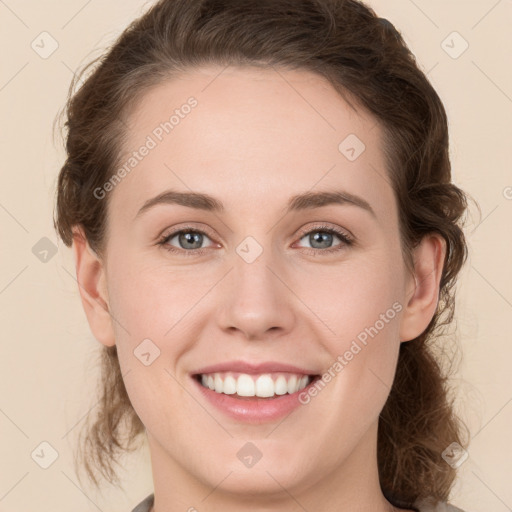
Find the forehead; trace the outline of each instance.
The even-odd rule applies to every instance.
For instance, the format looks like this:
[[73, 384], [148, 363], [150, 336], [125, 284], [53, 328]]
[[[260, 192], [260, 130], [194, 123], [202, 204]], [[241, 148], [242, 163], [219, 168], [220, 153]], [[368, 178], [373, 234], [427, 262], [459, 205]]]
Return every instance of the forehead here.
[[393, 202], [392, 190], [389, 185], [381, 145], [381, 130], [375, 119], [361, 107], [355, 110], [332, 87], [325, 79], [309, 71], [212, 66], [193, 70], [155, 86], [144, 94], [130, 113], [127, 120], [128, 127], [118, 167], [124, 166], [128, 172], [115, 189], [111, 201], [114, 206], [123, 198], [123, 208], [131, 218], [145, 201], [167, 189], [202, 192], [221, 198], [228, 210], [231, 200], [236, 201], [237, 214], [244, 208], [260, 211], [262, 203], [281, 207], [290, 196], [310, 190], [344, 189], [364, 197], [376, 211], [389, 209]]

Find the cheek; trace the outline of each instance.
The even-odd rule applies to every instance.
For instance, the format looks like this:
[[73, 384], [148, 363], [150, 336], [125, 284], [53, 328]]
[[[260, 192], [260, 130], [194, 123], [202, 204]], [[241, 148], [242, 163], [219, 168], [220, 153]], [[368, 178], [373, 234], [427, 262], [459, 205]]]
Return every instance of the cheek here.
[[383, 256], [375, 253], [353, 258], [339, 265], [302, 273], [303, 277], [294, 281], [293, 290], [317, 316], [323, 323], [328, 339], [340, 340], [338, 350], [346, 349], [346, 342], [359, 337], [363, 343], [378, 334], [379, 338], [389, 339], [398, 336], [399, 315], [403, 308], [401, 292], [403, 286], [401, 269], [391, 255]]
[[402, 272], [392, 257], [355, 262], [340, 271], [337, 278], [330, 276], [315, 281], [318, 286], [311, 287], [306, 301], [329, 328], [329, 332], [322, 327], [326, 334], [324, 338], [325, 345], [331, 357], [331, 372], [337, 375], [344, 374], [342, 379], [335, 378], [342, 394], [349, 391], [345, 399], [348, 403], [363, 404], [368, 414], [372, 414], [375, 407], [383, 404], [393, 382], [400, 343], [400, 321], [404, 304], [400, 292], [402, 285]]
[[[396, 369], [399, 348], [398, 325], [397, 316], [394, 309], [388, 310], [388, 316], [394, 318], [382, 323], [376, 322], [366, 303], [365, 313], [359, 315], [359, 320], [365, 325], [362, 329], [351, 327], [341, 334], [329, 347], [332, 361], [327, 371], [331, 380], [327, 385], [329, 389], [322, 392], [330, 404], [331, 413], [343, 427], [344, 441], [340, 440], [338, 447], [342, 451], [346, 443], [353, 445], [370, 426], [377, 421], [391, 390]], [[355, 318], [345, 313], [338, 325], [341, 332], [342, 322], [352, 326]], [[324, 404], [319, 404], [319, 415]], [[371, 319], [371, 324], [365, 322], [366, 318]], [[327, 434], [328, 438], [332, 440], [332, 436]]]
[[120, 324], [124, 326], [126, 331], [117, 324], [116, 328], [122, 339], [126, 338], [127, 330], [135, 343], [138, 338], [153, 337], [157, 339], [167, 339], [177, 330], [186, 324], [186, 315], [208, 290], [211, 285], [211, 280], [206, 276], [198, 276], [197, 272], [174, 268], [160, 264], [150, 266], [134, 258], [132, 262], [126, 257], [111, 273], [111, 279], [112, 285], [109, 289], [113, 314]]

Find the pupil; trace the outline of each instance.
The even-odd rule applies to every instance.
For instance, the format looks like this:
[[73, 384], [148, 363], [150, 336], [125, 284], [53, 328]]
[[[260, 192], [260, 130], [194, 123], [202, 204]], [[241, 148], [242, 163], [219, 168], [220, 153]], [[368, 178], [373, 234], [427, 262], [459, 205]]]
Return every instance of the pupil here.
[[186, 248], [191, 248], [193, 249], [200, 248], [202, 241], [202, 235], [199, 233], [195, 233], [187, 232], [180, 235], [180, 245], [183, 241], [186, 244], [197, 242], [199, 242], [198, 246], [196, 247], [190, 247], [185, 245]]
[[314, 247], [313, 241], [315, 243], [319, 241], [321, 245], [320, 247], [315, 247], [318, 248], [324, 248], [329, 247], [329, 242], [331, 241], [332, 235], [332, 234], [324, 232], [315, 232], [317, 233], [311, 236], [310, 237], [310, 242], [313, 247]]

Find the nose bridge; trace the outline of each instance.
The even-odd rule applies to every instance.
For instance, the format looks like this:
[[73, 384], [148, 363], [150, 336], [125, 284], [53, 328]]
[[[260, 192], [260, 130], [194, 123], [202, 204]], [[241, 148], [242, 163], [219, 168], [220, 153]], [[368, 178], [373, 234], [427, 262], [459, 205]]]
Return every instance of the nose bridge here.
[[[272, 247], [266, 247], [252, 236], [247, 236], [235, 249], [232, 261], [233, 269], [230, 273], [224, 286], [225, 298], [222, 303], [222, 311], [219, 316], [222, 328], [240, 330], [249, 338], [255, 338], [264, 337], [266, 332], [278, 328], [283, 331], [289, 330], [295, 319], [289, 288], [282, 282], [286, 280], [284, 276], [280, 276], [280, 262], [273, 255]], [[267, 242], [271, 237], [265, 237]]]

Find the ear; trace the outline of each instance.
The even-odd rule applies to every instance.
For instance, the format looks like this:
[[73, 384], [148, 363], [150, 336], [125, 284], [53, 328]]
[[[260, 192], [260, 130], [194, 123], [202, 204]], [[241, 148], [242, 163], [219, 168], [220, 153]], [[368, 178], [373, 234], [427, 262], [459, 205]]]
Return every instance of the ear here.
[[432, 233], [424, 237], [420, 244], [414, 251], [414, 273], [409, 282], [406, 292], [407, 303], [402, 316], [400, 330], [400, 341], [410, 341], [419, 336], [427, 327], [435, 313], [438, 304], [439, 294], [439, 287], [446, 251], [446, 242], [440, 235]]
[[75, 260], [77, 281], [78, 281], [82, 304], [91, 330], [96, 339], [106, 346], [113, 346], [115, 343], [112, 321], [109, 310], [108, 293], [106, 283], [106, 277], [104, 264], [91, 248], [80, 226], [73, 229], [73, 248]]

